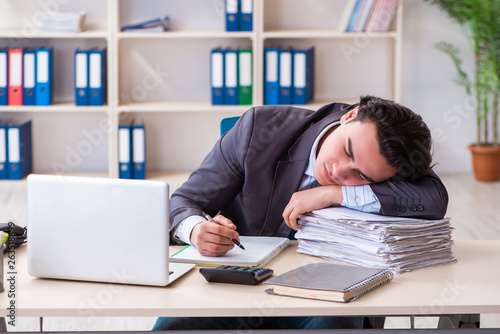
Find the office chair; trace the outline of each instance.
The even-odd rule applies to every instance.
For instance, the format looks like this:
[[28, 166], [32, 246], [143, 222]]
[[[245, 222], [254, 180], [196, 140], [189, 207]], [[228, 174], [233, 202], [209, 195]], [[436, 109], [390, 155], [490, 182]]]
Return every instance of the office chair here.
[[220, 134], [221, 136], [231, 129], [240, 117], [241, 116], [234, 116], [236, 117], [231, 117], [223, 118], [220, 123]]

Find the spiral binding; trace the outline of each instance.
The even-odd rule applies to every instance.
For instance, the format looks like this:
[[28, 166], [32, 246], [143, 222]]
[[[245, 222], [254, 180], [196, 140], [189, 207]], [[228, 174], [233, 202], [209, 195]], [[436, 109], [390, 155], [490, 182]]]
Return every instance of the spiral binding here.
[[361, 282], [354, 284], [345, 290], [353, 292], [353, 297], [351, 301], [356, 299], [365, 294], [377, 288], [378, 287], [387, 283], [393, 279], [394, 275], [391, 271], [385, 270], [371, 276], [365, 280]]

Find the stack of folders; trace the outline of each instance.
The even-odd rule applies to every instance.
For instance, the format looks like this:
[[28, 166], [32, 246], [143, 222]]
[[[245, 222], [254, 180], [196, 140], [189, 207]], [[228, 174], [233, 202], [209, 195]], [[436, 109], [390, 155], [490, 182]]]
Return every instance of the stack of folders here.
[[456, 261], [451, 249], [452, 245], [450, 218], [445, 218], [437, 220], [429, 220], [382, 216], [378, 215], [365, 213], [341, 207], [331, 207], [304, 214], [299, 217], [300, 228], [295, 237], [299, 240], [299, 252], [333, 260], [361, 266], [377, 268], [384, 268], [396, 273], [413, 271], [451, 263]]
[[121, 27], [121, 32], [164, 32], [170, 30], [170, 20], [169, 16], [163, 16], [158, 18], [134, 24], [128, 25]]
[[386, 32], [389, 28], [397, 7], [398, 0], [348, 0], [339, 24], [339, 30], [343, 32]]
[[253, 31], [253, 0], [225, 0], [226, 31]]
[[252, 49], [228, 49], [216, 48], [211, 51], [211, 100], [213, 105], [248, 105], [252, 104], [252, 85], [253, 81], [252, 74]]
[[92, 48], [94, 49], [83, 50], [75, 49], [75, 104], [78, 106], [98, 106], [106, 104], [107, 94], [107, 84], [106, 48], [102, 49]]
[[19, 180], [32, 172], [32, 150], [31, 127], [31, 119], [21, 124], [16, 124], [12, 122], [4, 122], [0, 119], [0, 179], [4, 179]]
[[314, 98], [314, 61], [315, 49], [312, 47], [308, 49], [288, 49], [270, 48], [265, 50], [264, 69], [264, 104], [268, 105], [285, 104], [294, 104], [301, 105], [306, 104]]
[[46, 106], [52, 104], [52, 48], [25, 49], [15, 48], [9, 49], [0, 49], [0, 105], [9, 105], [13, 106], [28, 105]]
[[63, 32], [69, 32], [74, 33], [81, 32], [84, 28], [86, 13], [85, 11], [81, 11], [77, 12], [48, 12], [42, 16], [42, 21], [40, 25], [40, 31]]
[[145, 163], [146, 157], [146, 146], [145, 125], [139, 122], [133, 121], [127, 125], [120, 125], [118, 132], [118, 144], [119, 148], [118, 152], [119, 170], [119, 177], [125, 179], [146, 179], [146, 167]]

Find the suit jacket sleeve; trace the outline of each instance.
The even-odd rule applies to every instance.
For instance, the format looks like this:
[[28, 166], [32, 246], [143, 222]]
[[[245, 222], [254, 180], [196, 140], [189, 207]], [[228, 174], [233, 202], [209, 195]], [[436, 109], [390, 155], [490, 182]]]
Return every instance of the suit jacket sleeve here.
[[244, 181], [244, 172], [243, 167], [253, 129], [253, 114], [252, 109], [240, 118], [231, 131], [218, 140], [214, 147], [204, 159], [199, 168], [192, 173], [189, 178], [177, 191], [173, 193], [170, 202], [170, 230], [174, 229], [177, 224], [186, 218], [193, 215], [200, 215], [203, 210], [210, 214], [215, 215], [221, 209], [226, 207], [240, 191]]
[[391, 216], [400, 216], [430, 219], [442, 219], [446, 213], [448, 202], [448, 193], [443, 183], [435, 173], [432, 171], [416, 182], [412, 183], [400, 181], [387, 181], [370, 185], [381, 205], [381, 209], [380, 214]]

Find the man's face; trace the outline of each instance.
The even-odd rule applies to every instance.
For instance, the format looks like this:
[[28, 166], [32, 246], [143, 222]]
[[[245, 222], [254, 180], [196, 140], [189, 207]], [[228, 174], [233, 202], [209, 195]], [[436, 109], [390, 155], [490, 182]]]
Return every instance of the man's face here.
[[364, 185], [383, 181], [388, 179], [397, 173], [397, 168], [389, 165], [386, 159], [380, 152], [380, 147], [377, 137], [375, 125], [369, 122], [364, 122], [352, 121], [356, 116], [358, 108], [355, 108], [342, 117], [340, 126], [326, 133], [319, 143], [314, 171], [317, 181], [322, 185], [330, 185], [335, 184], [340, 185], [353, 186]]

